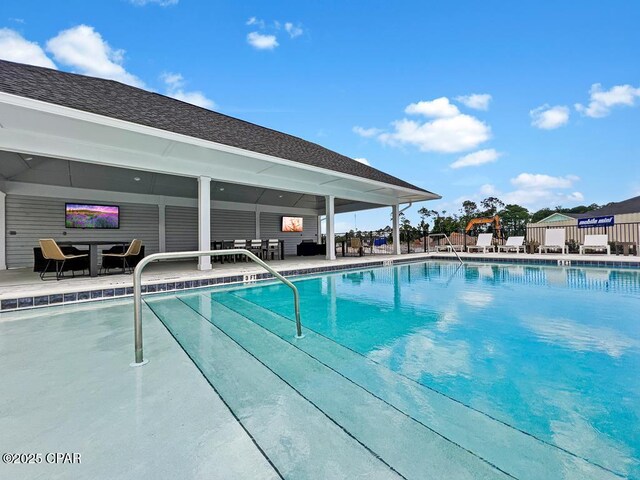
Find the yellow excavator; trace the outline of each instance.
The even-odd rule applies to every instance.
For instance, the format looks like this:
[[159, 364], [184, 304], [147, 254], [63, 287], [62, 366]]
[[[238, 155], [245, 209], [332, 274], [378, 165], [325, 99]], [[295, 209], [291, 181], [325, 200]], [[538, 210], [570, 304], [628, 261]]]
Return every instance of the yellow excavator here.
[[500, 221], [500, 216], [496, 215], [492, 217], [481, 217], [470, 220], [465, 229], [466, 234], [473, 228], [478, 225], [489, 224], [493, 224], [496, 235], [498, 239], [502, 239], [502, 233]]

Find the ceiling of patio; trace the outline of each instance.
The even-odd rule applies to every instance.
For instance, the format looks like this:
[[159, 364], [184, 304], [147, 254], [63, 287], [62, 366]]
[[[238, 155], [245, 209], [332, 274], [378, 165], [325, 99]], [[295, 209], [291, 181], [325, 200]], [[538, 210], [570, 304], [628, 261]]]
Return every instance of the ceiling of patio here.
[[[118, 192], [188, 198], [197, 198], [197, 179], [190, 177], [186, 177], [65, 160], [0, 151], [0, 179], [9, 182], [17, 182]], [[289, 191], [271, 189], [217, 181], [213, 179], [211, 187], [212, 200], [287, 207], [307, 208], [323, 211], [325, 204], [324, 197]], [[370, 204], [335, 198], [336, 212], [346, 212], [381, 207], [377, 204]]]

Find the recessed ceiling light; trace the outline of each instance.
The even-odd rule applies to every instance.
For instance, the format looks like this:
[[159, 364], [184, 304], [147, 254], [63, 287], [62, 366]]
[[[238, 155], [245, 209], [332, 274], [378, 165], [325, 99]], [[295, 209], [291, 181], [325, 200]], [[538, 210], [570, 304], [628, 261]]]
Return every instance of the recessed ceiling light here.
[[283, 198], [283, 195], [279, 195], [278, 198]]
[[138, 182], [142, 179], [140, 177], [136, 176], [137, 177], [133, 177], [134, 181]]
[[33, 157], [30, 156], [23, 158], [27, 161], [29, 161], [33, 159]]
[[225, 190], [224, 187], [220, 187], [219, 190], [220, 191], [224, 191]]

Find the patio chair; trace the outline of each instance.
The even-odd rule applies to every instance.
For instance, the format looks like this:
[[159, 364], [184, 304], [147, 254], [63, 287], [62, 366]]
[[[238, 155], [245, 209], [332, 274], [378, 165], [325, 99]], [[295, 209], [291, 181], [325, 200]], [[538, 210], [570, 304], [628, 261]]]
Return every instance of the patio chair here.
[[128, 261], [139, 255], [141, 248], [141, 241], [138, 239], [133, 239], [133, 240], [127, 249], [124, 253], [102, 253], [103, 258], [109, 258], [118, 259], [122, 261], [122, 273], [124, 274], [127, 268], [129, 269], [129, 273], [132, 273], [132, 266]]
[[261, 239], [252, 239], [250, 242], [249, 247], [249, 251], [257, 256], [262, 259], [262, 245], [263, 243]]
[[448, 244], [444, 244], [436, 245], [436, 251], [438, 252], [445, 251], [450, 253], [454, 251], [462, 252], [465, 246], [456, 244], [450, 245], [447, 243]]
[[[247, 240], [243, 239], [237, 239], [233, 241], [233, 248], [236, 249], [247, 249]], [[244, 255], [234, 255], [233, 258], [234, 263], [239, 259], [243, 261], [247, 261], [249, 259]]]
[[468, 246], [467, 249], [468, 252], [472, 252], [474, 250], [478, 251], [482, 250], [482, 253], [487, 253], [487, 249], [491, 249], [491, 251], [495, 252], [495, 248], [492, 244], [493, 238], [493, 233], [484, 233], [483, 234], [479, 234], [477, 240], [476, 245]]
[[[40, 239], [39, 242], [43, 257], [47, 260], [47, 264], [40, 274], [41, 281], [45, 279], [45, 275], [51, 262], [55, 262], [56, 272], [56, 280], [60, 280], [64, 275], [64, 267], [66, 262], [82, 258], [88, 258], [88, 254], [81, 254], [77, 255], [71, 254], [64, 254], [54, 239]], [[73, 271], [72, 272], [72, 276], [74, 276]]]
[[583, 244], [579, 248], [579, 253], [580, 255], [584, 254], [586, 250], [591, 250], [600, 251], [605, 250], [607, 255], [610, 255], [610, 246], [608, 243], [608, 234], [596, 234], [594, 235], [586, 235]]
[[501, 245], [497, 246], [499, 254], [502, 250], [506, 253], [515, 249], [515, 253], [519, 253], [521, 248], [524, 254], [526, 247], [524, 243], [525, 236], [514, 236], [508, 238], [505, 245]]
[[554, 250], [561, 250], [562, 254], [565, 254], [567, 250], [565, 243], [566, 237], [566, 232], [564, 228], [550, 228], [545, 231], [545, 239], [544, 244], [538, 247], [538, 252], [542, 254], [543, 250], [547, 253], [549, 249]]
[[278, 259], [281, 259], [280, 250], [280, 244], [278, 239], [268, 239], [265, 252], [267, 259], [273, 260], [277, 256]]

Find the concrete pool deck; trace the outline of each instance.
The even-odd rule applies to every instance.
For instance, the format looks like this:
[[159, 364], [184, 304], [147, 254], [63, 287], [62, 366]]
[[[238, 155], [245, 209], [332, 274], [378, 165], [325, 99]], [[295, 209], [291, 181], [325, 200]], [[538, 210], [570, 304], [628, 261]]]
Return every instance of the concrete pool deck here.
[[[0, 446], [3, 453], [42, 453], [43, 459], [40, 464], [0, 464], [0, 478], [33, 479], [46, 478], [103, 479], [138, 478], [241, 478], [276, 479], [278, 475], [227, 407], [160, 322], [147, 310], [145, 326], [145, 347], [153, 360], [143, 368], [131, 368], [128, 364], [132, 356], [130, 301], [117, 300], [96, 308], [96, 303], [81, 304], [3, 314], [0, 323], [0, 383], [2, 390], [0, 397]], [[48, 464], [44, 455], [52, 453], [80, 453], [80, 464]]]
[[[42, 281], [36, 273], [27, 268], [0, 271], [0, 308], [3, 312], [58, 304], [90, 301], [132, 295], [132, 274], [113, 274], [96, 277], [80, 276], [59, 281], [51, 280]], [[261, 267], [250, 262], [226, 263], [214, 263], [213, 270], [197, 271], [194, 261], [167, 261], [149, 265], [143, 276], [143, 293], [150, 293], [260, 280], [269, 277]], [[335, 260], [327, 260], [322, 257], [292, 257], [282, 260], [269, 262], [277, 271], [288, 276], [302, 275], [354, 268], [361, 268], [427, 260], [457, 260], [453, 253], [440, 252], [420, 253], [398, 255], [371, 255], [360, 257], [339, 257]], [[640, 256], [554, 254], [471, 253], [458, 253], [464, 262], [509, 262], [533, 264], [576, 266], [595, 266], [613, 268], [640, 268]]]

